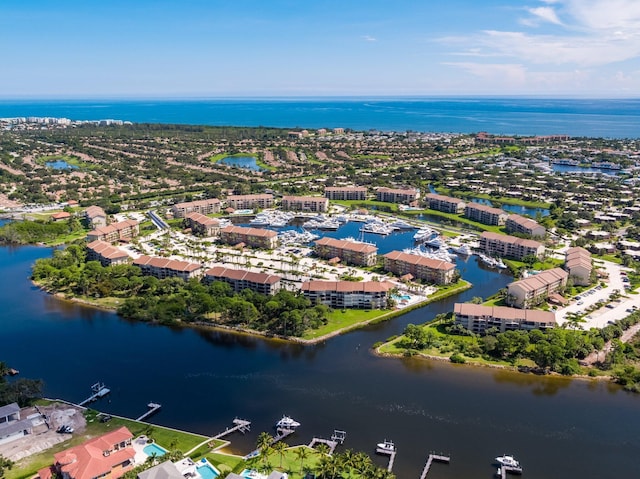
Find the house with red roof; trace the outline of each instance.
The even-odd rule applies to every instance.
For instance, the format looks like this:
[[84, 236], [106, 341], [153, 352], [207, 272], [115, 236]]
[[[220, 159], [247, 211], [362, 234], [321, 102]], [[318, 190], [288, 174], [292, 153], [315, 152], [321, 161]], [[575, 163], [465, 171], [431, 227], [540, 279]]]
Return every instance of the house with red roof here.
[[51, 479], [54, 474], [60, 479], [118, 479], [126, 472], [133, 468], [135, 452], [132, 446], [133, 435], [125, 426], [101, 436], [90, 440], [84, 443], [62, 451], [54, 455], [54, 464], [50, 467], [38, 471], [38, 478], [43, 479]]

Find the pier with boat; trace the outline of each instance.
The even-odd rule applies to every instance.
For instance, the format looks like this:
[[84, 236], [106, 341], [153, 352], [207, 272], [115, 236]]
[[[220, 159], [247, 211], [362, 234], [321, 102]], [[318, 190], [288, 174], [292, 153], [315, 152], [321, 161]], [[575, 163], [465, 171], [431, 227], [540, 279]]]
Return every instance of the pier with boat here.
[[393, 466], [395, 459], [397, 453], [395, 444], [390, 440], [385, 439], [382, 443], [378, 443], [376, 447], [376, 453], [389, 456], [389, 462], [387, 468], [388, 471], [392, 471]]
[[106, 384], [99, 382], [97, 382], [90, 387], [93, 393], [90, 397], [79, 403], [80, 406], [84, 406], [89, 403], [93, 402], [109, 394], [112, 391], [104, 385]]

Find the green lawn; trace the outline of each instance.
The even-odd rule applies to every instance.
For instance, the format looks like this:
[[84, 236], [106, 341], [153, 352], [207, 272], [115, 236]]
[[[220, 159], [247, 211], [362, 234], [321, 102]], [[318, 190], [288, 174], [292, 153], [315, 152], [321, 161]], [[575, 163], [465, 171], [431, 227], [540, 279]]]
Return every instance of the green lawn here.
[[73, 156], [69, 155], [46, 155], [35, 159], [36, 163], [43, 165], [49, 162], [64, 161], [69, 165], [74, 166], [79, 169], [92, 169], [95, 167], [93, 164], [81, 161], [78, 157]]
[[339, 204], [348, 208], [362, 208], [378, 210], [385, 212], [399, 212], [398, 204], [394, 203], [390, 203], [372, 200], [331, 200], [331, 203]]
[[303, 339], [315, 339], [345, 328], [352, 327], [364, 322], [372, 320], [393, 312], [388, 310], [369, 310], [347, 309], [345, 310], [334, 310], [328, 314], [328, 323], [317, 329], [313, 330], [309, 330], [303, 335]]
[[501, 234], [505, 234], [504, 226], [497, 226], [487, 225], [473, 221], [461, 215], [453, 214], [430, 209], [426, 209], [422, 210], [414, 210], [404, 211], [402, 215], [415, 216], [422, 214], [440, 217], [458, 223], [464, 224], [470, 226], [474, 229], [482, 231], [489, 231]]

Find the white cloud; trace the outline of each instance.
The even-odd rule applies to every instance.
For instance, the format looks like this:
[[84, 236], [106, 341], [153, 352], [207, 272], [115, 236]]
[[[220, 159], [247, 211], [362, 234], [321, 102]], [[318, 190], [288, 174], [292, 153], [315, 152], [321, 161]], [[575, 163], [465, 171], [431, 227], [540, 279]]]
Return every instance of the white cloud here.
[[378, 40], [374, 37], [369, 35], [365, 35], [361, 38], [368, 42], [375, 42]]
[[[537, 20], [541, 20], [558, 25], [562, 25], [562, 23], [558, 17], [556, 11], [551, 7], [537, 7], [535, 8], [528, 8], [527, 11]], [[536, 22], [531, 22], [532, 25]]]

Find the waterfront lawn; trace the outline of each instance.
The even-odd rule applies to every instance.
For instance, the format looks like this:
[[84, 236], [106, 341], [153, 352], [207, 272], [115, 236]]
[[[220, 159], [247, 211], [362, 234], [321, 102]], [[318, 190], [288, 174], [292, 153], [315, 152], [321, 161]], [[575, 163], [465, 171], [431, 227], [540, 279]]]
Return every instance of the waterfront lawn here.
[[503, 259], [504, 263], [513, 271], [519, 271], [523, 269], [532, 269], [537, 271], [541, 271], [550, 269], [558, 267], [563, 265], [564, 261], [556, 258], [547, 257], [542, 261], [537, 261], [530, 266], [525, 263], [521, 261], [510, 259]]
[[356, 327], [359, 324], [373, 320], [394, 312], [387, 310], [370, 310], [347, 309], [343, 310], [333, 310], [327, 314], [328, 323], [317, 329], [304, 331], [303, 339], [314, 339], [348, 328]]
[[461, 215], [443, 212], [441, 211], [429, 209], [425, 209], [423, 210], [407, 210], [402, 212], [403, 215], [412, 216], [416, 216], [422, 214], [440, 217], [451, 221], [455, 223], [459, 223], [467, 225], [477, 230], [484, 231], [489, 231], [501, 234], [505, 233], [504, 226], [500, 226], [486, 225], [469, 219]]
[[355, 209], [362, 208], [385, 212], [389, 212], [396, 213], [399, 211], [398, 204], [394, 203], [390, 203], [372, 200], [331, 200], [332, 203], [341, 205], [346, 207]]

